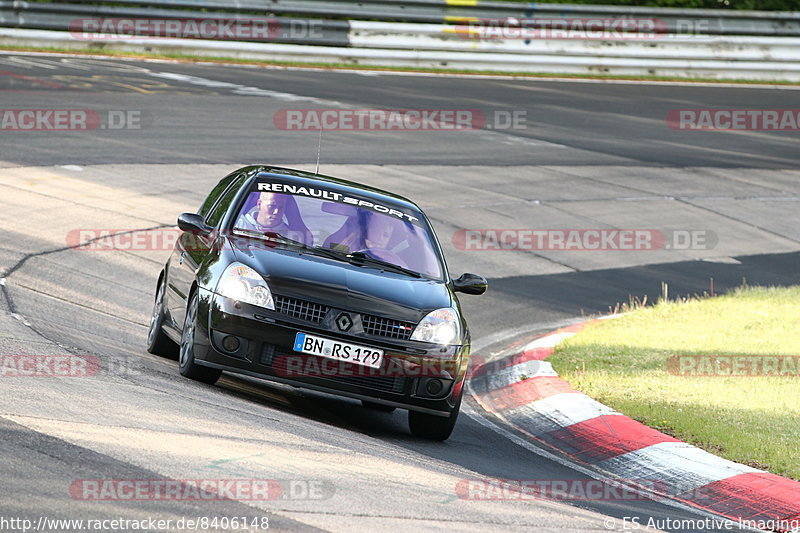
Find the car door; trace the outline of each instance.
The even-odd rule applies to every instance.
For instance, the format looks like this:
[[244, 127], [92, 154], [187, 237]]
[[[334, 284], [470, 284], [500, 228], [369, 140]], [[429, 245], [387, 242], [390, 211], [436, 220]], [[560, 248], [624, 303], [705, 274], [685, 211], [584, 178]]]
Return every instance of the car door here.
[[218, 226], [228, 208], [246, 179], [246, 173], [237, 173], [226, 177], [217, 184], [203, 203], [197, 214], [204, 216], [205, 224], [215, 229], [211, 233], [203, 235], [190, 232], [182, 232], [178, 239], [174, 248], [169, 262], [168, 283], [168, 299], [167, 304], [173, 323], [178, 329], [182, 329], [190, 289], [195, 280], [196, 273], [200, 265], [208, 254], [218, 234]]

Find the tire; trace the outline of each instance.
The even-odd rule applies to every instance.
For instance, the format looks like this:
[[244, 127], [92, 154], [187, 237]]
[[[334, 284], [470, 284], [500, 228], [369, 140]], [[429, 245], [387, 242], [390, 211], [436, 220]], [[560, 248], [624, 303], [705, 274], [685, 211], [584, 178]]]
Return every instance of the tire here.
[[413, 436], [438, 441], [443, 441], [448, 439], [452, 433], [460, 410], [461, 400], [461, 396], [459, 396], [455, 407], [448, 418], [413, 411], [409, 411], [408, 416], [409, 428]]
[[364, 400], [361, 400], [362, 404], [365, 408], [376, 411], [380, 412], [389, 413], [394, 412], [396, 408], [391, 406], [386, 405], [372, 402]]
[[199, 365], [195, 362], [194, 351], [196, 329], [199, 298], [197, 291], [193, 291], [190, 297], [183, 328], [179, 353], [179, 371], [181, 375], [190, 379], [208, 384], [214, 384], [220, 377], [222, 372], [221, 370]]
[[166, 284], [164, 278], [162, 278], [157, 288], [147, 338], [147, 351], [152, 354], [177, 360], [179, 349], [178, 345], [168, 337], [163, 330], [164, 316], [165, 315], [163, 305]]

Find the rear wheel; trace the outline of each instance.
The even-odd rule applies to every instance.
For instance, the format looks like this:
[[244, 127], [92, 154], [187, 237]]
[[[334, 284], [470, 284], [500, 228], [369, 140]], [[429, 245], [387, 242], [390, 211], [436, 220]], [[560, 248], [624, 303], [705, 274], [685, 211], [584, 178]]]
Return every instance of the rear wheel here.
[[165, 277], [162, 277], [157, 289], [152, 313], [149, 326], [147, 341], [147, 351], [158, 356], [167, 357], [174, 359], [178, 357], [178, 345], [168, 337], [163, 330], [163, 325], [165, 317], [164, 304], [164, 299], [166, 283]]
[[187, 378], [209, 384], [215, 383], [221, 375], [221, 370], [199, 365], [195, 362], [194, 350], [199, 300], [196, 290], [191, 295], [187, 309], [182, 335], [179, 356], [179, 368], [180, 374]]
[[408, 418], [410, 431], [414, 436], [437, 441], [443, 441], [449, 438], [453, 430], [460, 410], [461, 400], [461, 396], [459, 396], [456, 405], [448, 418], [438, 416], [414, 411], [409, 411]]

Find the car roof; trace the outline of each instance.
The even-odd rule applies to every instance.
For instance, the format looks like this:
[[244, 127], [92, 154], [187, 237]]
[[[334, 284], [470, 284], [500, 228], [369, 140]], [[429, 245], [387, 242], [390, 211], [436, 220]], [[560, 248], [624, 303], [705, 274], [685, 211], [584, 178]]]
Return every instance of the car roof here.
[[316, 174], [308, 171], [272, 166], [263, 166], [259, 167], [250, 167], [244, 170], [251, 170], [255, 178], [276, 177], [284, 181], [309, 186], [324, 184], [328, 189], [345, 194], [352, 194], [384, 204], [392, 204], [396, 206], [408, 208], [421, 213], [421, 209], [413, 202], [399, 195], [381, 189], [331, 176]]

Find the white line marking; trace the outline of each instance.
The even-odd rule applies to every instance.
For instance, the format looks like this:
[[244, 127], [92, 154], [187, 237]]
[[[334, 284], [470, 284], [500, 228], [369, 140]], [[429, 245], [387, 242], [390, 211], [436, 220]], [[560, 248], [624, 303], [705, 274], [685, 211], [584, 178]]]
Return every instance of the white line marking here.
[[17, 313], [11, 313], [11, 316], [15, 319], [19, 321], [26, 326], [31, 327], [31, 324], [21, 315]]
[[283, 92], [269, 90], [222, 81], [214, 80], [201, 77], [169, 72], [155, 72], [149, 71], [145, 74], [158, 78], [165, 79], [187, 83], [194, 85], [218, 89], [229, 89], [234, 94], [246, 96], [257, 96], [268, 97], [286, 101], [305, 101], [320, 104], [344, 106], [338, 102]]
[[[550, 330], [571, 325], [581, 321], [580, 317], [575, 317], [560, 321], [541, 324], [536, 324], [523, 328], [511, 328], [488, 335], [473, 343], [472, 350], [473, 353], [484, 350], [488, 347], [508, 339], [528, 334], [532, 335], [543, 330]], [[505, 350], [501, 353], [510, 353]]]
[[575, 332], [562, 332], [549, 335], [533, 341], [526, 346], [522, 351], [526, 351], [544, 348], [553, 348], [562, 341], [575, 335]]

